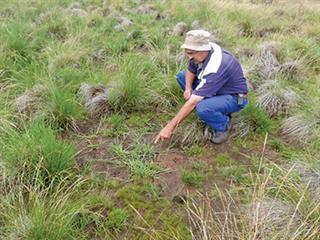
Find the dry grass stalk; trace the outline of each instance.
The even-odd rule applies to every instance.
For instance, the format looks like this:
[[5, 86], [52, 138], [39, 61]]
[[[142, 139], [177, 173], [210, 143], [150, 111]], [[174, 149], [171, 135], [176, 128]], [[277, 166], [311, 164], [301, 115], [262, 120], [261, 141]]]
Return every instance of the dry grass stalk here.
[[203, 123], [197, 120], [198, 121], [196, 121], [189, 123], [185, 123], [184, 126], [179, 126], [177, 129], [176, 135], [175, 137], [179, 143], [180, 144], [190, 144], [204, 141], [204, 127]]
[[295, 165], [285, 166], [284, 165], [284, 169], [286, 169], [290, 168], [290, 171], [295, 172], [298, 174], [303, 185], [307, 187], [310, 193], [315, 201], [319, 201], [320, 191], [320, 172], [312, 168], [304, 162], [297, 162], [293, 164]]
[[298, 229], [302, 222], [302, 219], [300, 215], [296, 213], [295, 206], [289, 204], [279, 200], [265, 198], [260, 200], [257, 200], [247, 205], [245, 211], [245, 215], [248, 220], [250, 226], [254, 227], [257, 239], [270, 239], [276, 236], [285, 238], [289, 237], [293, 237], [295, 234], [295, 230]]
[[187, 202], [186, 209], [188, 216], [190, 226], [190, 230], [193, 240], [212, 240], [235, 239], [249, 239], [249, 232], [246, 225], [245, 226], [235, 202], [230, 196], [223, 193], [219, 190], [220, 196], [219, 205], [217, 202], [213, 202], [208, 195], [203, 195], [200, 193], [198, 193], [198, 200], [193, 199]]
[[249, 134], [251, 129], [252, 129], [252, 124], [250, 120], [246, 116], [239, 114], [235, 113], [237, 114], [233, 114], [232, 123], [232, 127], [233, 131], [232, 132], [231, 137], [236, 138], [243, 138]]

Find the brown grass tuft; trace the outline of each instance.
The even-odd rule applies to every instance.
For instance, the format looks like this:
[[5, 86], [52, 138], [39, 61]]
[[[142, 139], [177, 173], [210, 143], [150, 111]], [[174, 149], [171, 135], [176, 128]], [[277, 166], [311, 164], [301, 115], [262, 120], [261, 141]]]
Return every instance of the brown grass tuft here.
[[279, 80], [268, 80], [259, 86], [257, 90], [257, 105], [263, 109], [272, 117], [278, 116], [280, 114], [288, 114], [289, 110], [296, 106], [298, 101], [298, 97], [295, 92], [287, 88], [282, 87]]
[[295, 233], [303, 221], [299, 213], [296, 212], [295, 206], [289, 204], [283, 201], [266, 198], [254, 201], [246, 206], [244, 212], [249, 224], [253, 228], [253, 232], [255, 232], [257, 239], [274, 239], [274, 237], [283, 237], [283, 239], [291, 238], [295, 236]]
[[295, 115], [288, 118], [284, 120], [281, 126], [281, 132], [284, 137], [288, 142], [293, 143], [297, 143], [306, 144], [312, 141], [316, 136], [315, 131], [314, 131], [317, 125], [317, 120], [309, 117], [309, 118], [305, 115], [299, 114], [301, 115]]
[[172, 34], [175, 36], [183, 36], [188, 30], [188, 26], [187, 24], [183, 22], [180, 22], [176, 24], [172, 31]]
[[191, 122], [183, 123], [183, 126], [179, 126], [175, 134], [175, 138], [179, 144], [189, 144], [198, 143], [204, 141], [205, 141], [204, 136], [204, 124], [199, 120], [195, 120], [197, 121]]
[[46, 93], [48, 90], [46, 86], [40, 85], [35, 85], [30, 89], [26, 90], [23, 94], [16, 98], [14, 104], [18, 113], [24, 114], [29, 116], [40, 112], [43, 104], [46, 98], [45, 97]]
[[109, 113], [110, 111], [110, 106], [108, 102], [109, 89], [110, 87], [100, 84], [95, 85], [91, 85], [84, 83], [80, 85], [79, 94], [80, 95], [83, 101], [85, 106], [90, 114], [94, 116], [98, 116]]
[[260, 46], [260, 51], [259, 55], [257, 59], [257, 63], [259, 67], [262, 76], [263, 76], [267, 79], [268, 79], [276, 73], [278, 72], [279, 67], [279, 63], [277, 59], [277, 55], [279, 52], [279, 46], [275, 43], [266, 43]]
[[306, 187], [307, 187], [313, 199], [318, 202], [319, 201], [320, 193], [320, 172], [317, 170], [308, 165], [307, 163], [301, 161], [299, 162], [295, 162], [294, 165], [291, 164], [287, 166], [284, 166], [284, 168], [289, 170], [289, 168], [292, 172], [296, 172], [299, 176], [302, 184]]

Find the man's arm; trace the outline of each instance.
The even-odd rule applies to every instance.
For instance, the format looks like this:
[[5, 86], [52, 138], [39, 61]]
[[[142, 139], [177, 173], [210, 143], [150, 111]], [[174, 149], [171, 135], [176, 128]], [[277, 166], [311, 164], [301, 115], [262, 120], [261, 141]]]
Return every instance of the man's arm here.
[[186, 72], [186, 77], [185, 75], [186, 80], [186, 84], [184, 94], [183, 93], [184, 97], [184, 98], [186, 101], [189, 100], [190, 97], [192, 93], [192, 85], [194, 80], [196, 76], [196, 75], [188, 70]]
[[159, 140], [163, 140], [168, 139], [170, 138], [173, 132], [179, 123], [183, 121], [192, 111], [195, 107], [197, 103], [203, 99], [204, 97], [199, 96], [195, 95], [191, 95], [191, 97], [189, 99], [182, 107], [176, 115], [160, 132], [156, 138], [155, 142], [153, 143], [157, 144]]

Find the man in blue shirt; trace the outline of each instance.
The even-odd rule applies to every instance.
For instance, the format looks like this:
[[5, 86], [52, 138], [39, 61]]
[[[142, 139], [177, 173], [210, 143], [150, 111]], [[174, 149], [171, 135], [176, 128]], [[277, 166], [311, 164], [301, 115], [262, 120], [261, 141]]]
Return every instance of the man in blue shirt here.
[[229, 134], [230, 126], [230, 114], [239, 111], [244, 108], [248, 101], [247, 96], [247, 88], [246, 79], [244, 78], [242, 69], [236, 57], [218, 45], [209, 41], [210, 33], [203, 30], [192, 30], [187, 33], [185, 41], [181, 48], [185, 49], [185, 52], [189, 59], [188, 69], [177, 74], [178, 81], [183, 91], [183, 95], [186, 102], [173, 119], [161, 130], [156, 139], [155, 144], [160, 140], [169, 139], [178, 124], [190, 114], [196, 108], [196, 114], [214, 131], [214, 135], [209, 139], [213, 142], [219, 144], [225, 142]]

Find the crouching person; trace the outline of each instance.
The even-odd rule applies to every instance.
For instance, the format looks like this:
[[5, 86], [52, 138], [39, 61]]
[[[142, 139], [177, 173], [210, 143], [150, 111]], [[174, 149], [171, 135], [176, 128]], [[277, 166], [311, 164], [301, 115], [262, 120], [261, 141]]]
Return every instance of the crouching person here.
[[196, 113], [199, 117], [207, 126], [205, 132], [205, 136], [214, 143], [219, 144], [227, 141], [231, 126], [231, 113], [239, 111], [245, 107], [248, 102], [247, 95], [247, 84], [241, 67], [236, 57], [218, 45], [209, 41], [210, 33], [203, 30], [192, 30], [187, 33], [185, 41], [181, 48], [185, 49], [185, 54], [189, 57], [188, 70], [177, 73], [177, 80], [183, 91], [183, 95], [186, 102], [175, 116], [160, 132], [156, 138], [155, 143], [170, 138], [177, 125], [182, 121], [195, 109]]

